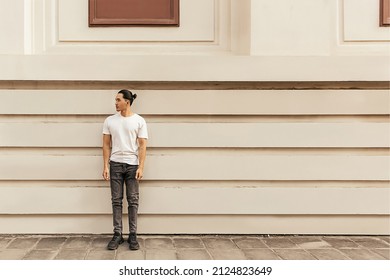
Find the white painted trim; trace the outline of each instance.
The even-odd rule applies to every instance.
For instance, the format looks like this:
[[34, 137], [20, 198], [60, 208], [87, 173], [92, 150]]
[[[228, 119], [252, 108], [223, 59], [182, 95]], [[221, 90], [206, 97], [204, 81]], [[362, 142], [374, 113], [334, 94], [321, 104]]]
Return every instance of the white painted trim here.
[[[114, 80], [123, 81], [254, 81], [388, 81], [390, 76], [390, 61], [387, 56], [354, 56], [332, 57], [279, 57], [219, 56], [165, 55], [121, 56], [99, 55], [80, 56], [74, 55], [38, 55], [30, 56], [8, 55], [0, 55], [0, 78], [6, 80], [91, 80], [110, 81]], [[126, 71], [122, 71], [121, 65], [129, 65]]]

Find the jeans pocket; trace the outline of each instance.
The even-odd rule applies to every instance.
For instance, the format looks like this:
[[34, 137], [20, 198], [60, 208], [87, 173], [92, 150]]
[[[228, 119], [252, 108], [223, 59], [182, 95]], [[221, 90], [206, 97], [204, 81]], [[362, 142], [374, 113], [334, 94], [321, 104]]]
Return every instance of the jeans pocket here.
[[121, 173], [122, 173], [122, 165], [119, 163], [110, 161], [110, 177], [115, 179], [119, 178]]
[[126, 172], [127, 176], [125, 177], [129, 178], [133, 178], [133, 180], [136, 176], [136, 172], [138, 169], [138, 165], [130, 165], [126, 164]]

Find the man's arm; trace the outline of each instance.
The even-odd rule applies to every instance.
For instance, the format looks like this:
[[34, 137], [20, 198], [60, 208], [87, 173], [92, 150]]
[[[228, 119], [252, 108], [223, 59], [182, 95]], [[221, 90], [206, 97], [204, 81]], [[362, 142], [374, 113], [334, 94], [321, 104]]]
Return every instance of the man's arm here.
[[139, 166], [136, 173], [136, 178], [137, 180], [141, 180], [143, 178], [143, 174], [144, 166], [146, 155], [146, 145], [147, 139], [141, 138], [137, 138], [139, 147], [138, 148]]
[[109, 180], [110, 179], [109, 174], [109, 161], [110, 155], [111, 139], [111, 135], [103, 134], [103, 161], [104, 165], [103, 169], [103, 173], [102, 175], [105, 180]]

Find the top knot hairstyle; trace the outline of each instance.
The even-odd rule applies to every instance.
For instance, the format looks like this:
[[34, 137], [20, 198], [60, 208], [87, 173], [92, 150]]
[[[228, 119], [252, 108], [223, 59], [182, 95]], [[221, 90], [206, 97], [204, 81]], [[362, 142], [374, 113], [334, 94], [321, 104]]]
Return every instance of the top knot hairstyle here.
[[134, 93], [134, 94], [130, 91], [126, 89], [123, 89], [118, 92], [118, 93], [122, 94], [124, 99], [126, 99], [130, 101], [130, 105], [132, 105], [133, 101], [136, 99], [137, 95], [137, 94]]

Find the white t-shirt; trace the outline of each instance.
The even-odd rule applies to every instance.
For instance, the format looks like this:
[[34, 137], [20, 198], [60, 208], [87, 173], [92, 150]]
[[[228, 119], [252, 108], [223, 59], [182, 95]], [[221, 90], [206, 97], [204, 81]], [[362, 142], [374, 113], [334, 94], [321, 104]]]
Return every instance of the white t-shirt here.
[[110, 160], [121, 163], [126, 163], [132, 165], [139, 165], [138, 156], [138, 145], [137, 138], [148, 138], [147, 126], [145, 121], [142, 117], [137, 114], [134, 114], [128, 117], [123, 117], [119, 112], [117, 114], [107, 117], [104, 123], [103, 128], [103, 134], [111, 135], [112, 147], [111, 155]]

